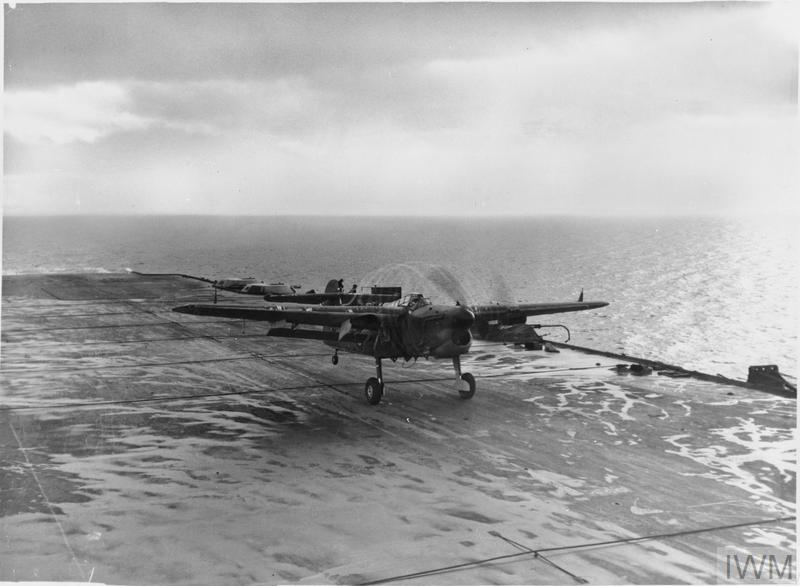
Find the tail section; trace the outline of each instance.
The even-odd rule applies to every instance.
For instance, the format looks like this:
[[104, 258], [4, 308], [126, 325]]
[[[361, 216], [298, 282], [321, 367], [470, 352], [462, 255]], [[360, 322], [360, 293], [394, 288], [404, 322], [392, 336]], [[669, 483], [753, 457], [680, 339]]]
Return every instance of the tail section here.
[[338, 281], [335, 279], [331, 279], [327, 284], [325, 289], [325, 293], [337, 293], [339, 290], [338, 285]]

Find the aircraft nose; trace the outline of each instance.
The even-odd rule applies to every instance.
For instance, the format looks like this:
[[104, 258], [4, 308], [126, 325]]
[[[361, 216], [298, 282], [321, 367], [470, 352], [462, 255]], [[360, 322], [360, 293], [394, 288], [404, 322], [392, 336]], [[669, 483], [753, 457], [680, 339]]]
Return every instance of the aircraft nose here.
[[451, 310], [450, 320], [453, 327], [468, 329], [474, 324], [475, 316], [473, 312], [462, 306], [458, 306]]
[[469, 347], [472, 338], [471, 336], [470, 329], [474, 323], [475, 319], [474, 313], [461, 305], [451, 309], [450, 319], [451, 327], [451, 337], [450, 341], [454, 345], [453, 352], [463, 352], [464, 349]]
[[471, 344], [471, 338], [470, 327], [474, 324], [475, 314], [464, 306], [454, 306], [440, 307], [436, 309], [437, 317], [431, 321], [426, 329], [426, 343], [430, 350], [430, 355], [437, 358], [447, 358], [464, 354]]

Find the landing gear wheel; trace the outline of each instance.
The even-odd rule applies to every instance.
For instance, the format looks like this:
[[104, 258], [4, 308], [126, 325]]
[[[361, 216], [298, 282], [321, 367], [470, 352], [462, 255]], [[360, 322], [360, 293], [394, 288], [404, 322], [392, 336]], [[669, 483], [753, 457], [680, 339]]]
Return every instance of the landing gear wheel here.
[[469, 389], [467, 390], [463, 390], [459, 389], [459, 394], [462, 399], [466, 400], [470, 399], [474, 396], [476, 389], [476, 383], [474, 377], [471, 373], [465, 373], [460, 376], [461, 380], [467, 382]]
[[338, 364], [339, 360], [338, 353], [336, 353], [331, 357], [331, 361], [334, 366]]
[[376, 405], [380, 402], [383, 394], [384, 388], [383, 384], [375, 377], [371, 377], [366, 381], [365, 390], [365, 395], [369, 404]]

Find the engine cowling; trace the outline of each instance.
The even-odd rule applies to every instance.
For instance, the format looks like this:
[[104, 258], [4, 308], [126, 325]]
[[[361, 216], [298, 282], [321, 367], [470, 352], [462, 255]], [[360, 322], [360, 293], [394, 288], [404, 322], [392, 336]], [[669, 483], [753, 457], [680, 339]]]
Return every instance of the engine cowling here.
[[440, 307], [432, 307], [425, 318], [424, 337], [430, 355], [439, 358], [458, 356], [467, 352], [471, 344], [472, 338], [470, 331], [475, 319], [474, 314], [469, 310], [461, 306], [451, 307]]

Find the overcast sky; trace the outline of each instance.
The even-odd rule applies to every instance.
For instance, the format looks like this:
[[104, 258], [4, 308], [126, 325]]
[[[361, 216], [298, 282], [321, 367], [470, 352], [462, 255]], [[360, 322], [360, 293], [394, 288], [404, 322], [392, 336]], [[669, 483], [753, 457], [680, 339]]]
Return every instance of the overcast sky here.
[[19, 4], [5, 8], [4, 214], [104, 213], [351, 214], [585, 214], [798, 211], [797, 47], [794, 38], [797, 12], [786, 5], [735, 3], [679, 4]]

